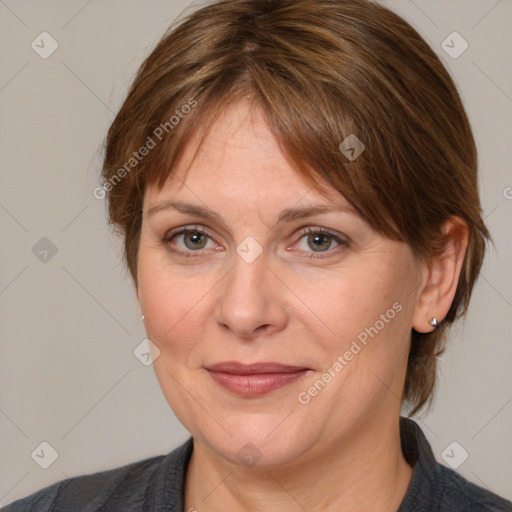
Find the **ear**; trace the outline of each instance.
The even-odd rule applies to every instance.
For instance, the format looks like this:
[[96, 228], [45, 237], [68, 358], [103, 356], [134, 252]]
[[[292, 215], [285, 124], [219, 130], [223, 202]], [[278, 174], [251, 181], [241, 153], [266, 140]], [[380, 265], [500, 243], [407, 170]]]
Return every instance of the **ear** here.
[[423, 270], [423, 278], [417, 305], [413, 318], [413, 328], [418, 332], [423, 333], [432, 332], [435, 328], [428, 323], [435, 317], [440, 322], [444, 319], [449, 310], [456, 292], [460, 274], [467, 249], [469, 237], [469, 231], [466, 223], [460, 217], [452, 217], [442, 225], [441, 232], [444, 237], [445, 243], [441, 253], [433, 257]]

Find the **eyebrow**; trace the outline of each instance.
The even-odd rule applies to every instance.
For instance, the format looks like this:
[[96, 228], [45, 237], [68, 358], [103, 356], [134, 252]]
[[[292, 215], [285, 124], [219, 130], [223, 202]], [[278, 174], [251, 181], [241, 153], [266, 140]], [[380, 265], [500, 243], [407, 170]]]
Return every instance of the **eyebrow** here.
[[[335, 212], [339, 213], [344, 212], [356, 215], [356, 211], [349, 205], [315, 205], [313, 206], [297, 208], [289, 208], [282, 211], [278, 217], [277, 224], [281, 223], [290, 222], [301, 219], [324, 213]], [[148, 216], [152, 216], [158, 212], [165, 210], [175, 210], [200, 218], [216, 221], [225, 225], [226, 224], [220, 216], [209, 208], [180, 201], [166, 201], [162, 203], [152, 207], [148, 211]]]

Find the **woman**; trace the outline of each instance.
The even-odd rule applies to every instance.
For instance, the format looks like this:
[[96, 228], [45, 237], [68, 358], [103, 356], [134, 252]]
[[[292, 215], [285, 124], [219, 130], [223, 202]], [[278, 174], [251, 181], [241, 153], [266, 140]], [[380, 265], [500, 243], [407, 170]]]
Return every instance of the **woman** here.
[[477, 187], [477, 155], [471, 129], [454, 84], [437, 57], [412, 27], [385, 7], [362, 0], [224, 0], [205, 6], [168, 32], [142, 66], [107, 136], [102, 188], [108, 199], [110, 219], [124, 237], [126, 262], [133, 278], [159, 382], [174, 413], [193, 437], [166, 457], [157, 457], [105, 472], [68, 479], [6, 507], [7, 511], [27, 510], [312, 511], [512, 511], [512, 504], [438, 464], [418, 424], [399, 415], [403, 406], [412, 414], [427, 406], [434, 389], [437, 356], [442, 352], [446, 328], [465, 313], [483, 258], [488, 231], [482, 219]]

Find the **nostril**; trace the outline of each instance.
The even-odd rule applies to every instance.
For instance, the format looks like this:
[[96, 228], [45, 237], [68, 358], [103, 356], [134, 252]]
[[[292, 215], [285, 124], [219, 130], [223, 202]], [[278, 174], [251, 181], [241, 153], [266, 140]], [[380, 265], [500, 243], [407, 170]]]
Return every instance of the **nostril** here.
[[265, 325], [260, 326], [254, 331], [256, 332], [267, 331], [270, 326], [269, 324], [265, 324]]

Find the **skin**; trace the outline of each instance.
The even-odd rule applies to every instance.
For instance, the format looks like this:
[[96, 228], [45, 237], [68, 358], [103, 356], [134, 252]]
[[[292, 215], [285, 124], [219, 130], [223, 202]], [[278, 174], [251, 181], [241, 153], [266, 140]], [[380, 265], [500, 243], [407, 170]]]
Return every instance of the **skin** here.
[[[447, 222], [442, 228], [450, 236], [444, 253], [427, 264], [418, 262], [407, 244], [387, 239], [376, 233], [334, 189], [323, 195], [298, 176], [280, 151], [260, 111], [243, 100], [224, 110], [195, 159], [196, 141], [192, 139], [162, 190], [151, 184], [145, 192], [138, 265], [137, 294], [145, 320], [146, 333], [161, 353], [153, 363], [161, 388], [174, 413], [194, 437], [194, 448], [186, 479], [185, 510], [214, 511], [364, 511], [368, 510], [397, 511], [413, 475], [400, 450], [399, 419], [411, 328], [424, 332], [432, 330], [428, 320], [445, 316], [453, 298], [467, 242], [467, 231], [457, 222]], [[242, 397], [222, 388], [212, 378], [204, 366], [221, 361], [273, 362], [310, 368], [301, 379], [259, 397]], [[297, 395], [308, 390], [345, 353], [363, 330], [375, 324], [395, 303], [402, 307], [368, 342], [307, 404], [300, 403]], [[343, 209], [281, 223], [276, 222], [282, 210], [329, 204]], [[197, 216], [164, 206], [170, 201], [180, 201], [213, 210], [223, 221]], [[247, 237], [253, 237], [263, 252], [250, 264], [235, 251]], [[259, 459], [254, 466], [243, 465], [237, 454], [248, 442], [255, 446]], [[322, 237], [300, 233], [305, 226], [329, 231]], [[207, 235], [175, 233], [182, 228], [207, 230]]]

